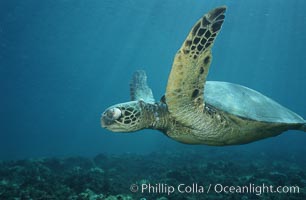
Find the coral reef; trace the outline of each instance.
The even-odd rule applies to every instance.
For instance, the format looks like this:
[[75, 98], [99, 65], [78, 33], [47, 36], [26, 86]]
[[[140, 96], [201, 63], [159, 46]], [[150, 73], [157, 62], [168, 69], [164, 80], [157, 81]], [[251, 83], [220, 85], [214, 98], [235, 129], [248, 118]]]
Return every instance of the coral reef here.
[[[157, 152], [145, 155], [128, 154], [118, 155], [112, 155], [100, 154], [93, 158], [76, 157], [66, 158], [52, 158], [6, 161], [0, 161], [0, 199], [11, 200], [54, 200], [58, 199], [73, 200], [142, 200], [155, 199], [159, 200], [223, 199], [306, 199], [306, 159], [304, 155], [287, 155], [279, 156], [277, 152], [258, 152], [254, 153], [250, 152], [215, 150], [208, 150], [204, 153], [192, 150], [181, 152]], [[241, 193], [237, 192], [231, 193], [211, 191], [207, 194], [208, 186], [218, 184], [225, 186], [242, 186], [254, 184], [250, 186], [264, 185], [285, 186], [299, 186], [299, 193], [276, 193], [262, 192], [259, 196], [257, 192]], [[176, 189], [180, 184], [184, 184], [182, 188], [183, 192]], [[151, 186], [150, 190], [141, 187], [144, 185]], [[172, 192], [171, 187], [176, 187]]]

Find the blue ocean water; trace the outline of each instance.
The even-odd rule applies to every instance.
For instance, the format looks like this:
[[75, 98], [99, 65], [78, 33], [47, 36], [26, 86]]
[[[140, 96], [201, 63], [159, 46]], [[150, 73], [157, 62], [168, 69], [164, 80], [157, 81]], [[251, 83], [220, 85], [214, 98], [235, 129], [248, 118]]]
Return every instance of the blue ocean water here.
[[[0, 159], [5, 160], [57, 156], [93, 156], [100, 153], [112, 154], [133, 153], [144, 154], [157, 151], [168, 151], [179, 152], [192, 149], [204, 154], [219, 147], [184, 145], [171, 140], [157, 131], [147, 130], [127, 134], [113, 133], [100, 128], [100, 114], [108, 106], [129, 100], [129, 82], [134, 70], [142, 69], [147, 72], [149, 83], [157, 100], [164, 94], [174, 55], [184, 40], [190, 29], [201, 16], [212, 8], [222, 5], [228, 5], [225, 22], [213, 48], [213, 61], [208, 79], [237, 83], [258, 90], [306, 118], [306, 62], [305, 58], [306, 46], [306, 15], [305, 11], [306, 1], [302, 0], [287, 1], [261, 0], [256, 1], [232, 0], [205, 0], [201, 1], [179, 0], [154, 0], [150, 1], [136, 0], [94, 0], [88, 1], [76, 0], [16, 1], [0, 1], [0, 82], [1, 94], [0, 103], [1, 107], [0, 124]], [[280, 136], [241, 146], [221, 147], [223, 151], [243, 151], [264, 152], [275, 151], [281, 153], [291, 152], [301, 155], [306, 153], [306, 133], [296, 131], [288, 131]]]

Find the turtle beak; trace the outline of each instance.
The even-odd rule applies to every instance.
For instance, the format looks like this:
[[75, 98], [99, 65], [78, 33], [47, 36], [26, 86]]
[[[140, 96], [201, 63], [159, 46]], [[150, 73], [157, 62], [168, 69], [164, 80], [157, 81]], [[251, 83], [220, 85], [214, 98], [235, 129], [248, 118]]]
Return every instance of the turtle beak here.
[[100, 120], [101, 126], [102, 128], [106, 128], [106, 126], [103, 115], [102, 113], [101, 116]]
[[101, 116], [100, 120], [101, 126], [102, 128], [106, 128], [113, 123], [113, 119], [112, 121], [109, 117], [108, 118], [105, 112], [101, 114]]
[[101, 126], [102, 128], [106, 128], [105, 120], [104, 119], [104, 113], [102, 113], [101, 116], [100, 120]]

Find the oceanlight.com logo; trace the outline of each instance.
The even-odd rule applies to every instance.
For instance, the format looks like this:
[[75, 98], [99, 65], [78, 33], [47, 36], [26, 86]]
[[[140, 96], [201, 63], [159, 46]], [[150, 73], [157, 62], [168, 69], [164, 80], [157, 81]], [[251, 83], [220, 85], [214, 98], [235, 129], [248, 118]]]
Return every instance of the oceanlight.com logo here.
[[251, 183], [247, 185], [243, 186], [232, 186], [220, 184], [209, 184], [205, 186], [197, 183], [187, 184], [180, 184], [176, 186], [163, 183], [154, 184], [147, 183], [143, 184], [132, 184], [130, 187], [130, 191], [134, 193], [139, 192], [145, 194], [145, 193], [150, 194], [165, 194], [170, 195], [176, 192], [184, 194], [207, 194], [212, 192], [220, 194], [254, 194], [258, 196], [271, 193], [286, 194], [290, 193], [295, 194], [299, 194], [300, 190], [299, 186], [275, 186], [263, 184], [261, 185], [256, 185]]

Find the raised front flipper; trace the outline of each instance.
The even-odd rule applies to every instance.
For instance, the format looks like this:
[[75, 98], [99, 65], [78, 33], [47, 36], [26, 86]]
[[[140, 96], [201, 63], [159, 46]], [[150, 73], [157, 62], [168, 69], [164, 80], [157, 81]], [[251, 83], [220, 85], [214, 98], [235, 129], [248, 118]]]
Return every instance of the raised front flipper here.
[[131, 100], [134, 101], [138, 100], [142, 100], [146, 102], [151, 102], [151, 103], [155, 102], [152, 91], [148, 85], [147, 84], [147, 77], [145, 71], [141, 70], [140, 70], [134, 73], [130, 83], [130, 92]]
[[211, 51], [214, 41], [223, 23], [225, 16], [226, 7], [219, 7], [206, 14], [195, 24], [182, 46], [176, 54], [168, 81], [166, 92], [166, 100], [169, 111], [175, 119], [188, 126], [195, 126], [200, 127], [204, 106], [204, 95], [203, 97], [204, 86], [212, 58]]

